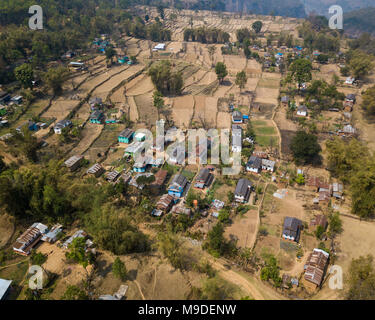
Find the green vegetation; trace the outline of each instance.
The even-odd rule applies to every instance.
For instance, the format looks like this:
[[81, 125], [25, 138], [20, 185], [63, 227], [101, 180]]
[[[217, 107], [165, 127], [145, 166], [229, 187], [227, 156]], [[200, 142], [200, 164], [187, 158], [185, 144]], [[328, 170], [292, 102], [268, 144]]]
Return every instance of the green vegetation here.
[[245, 73], [245, 71], [241, 71], [236, 74], [236, 78], [235, 82], [238, 86], [240, 89], [240, 91], [244, 88], [247, 81], [246, 71]]
[[375, 114], [375, 86], [373, 86], [369, 88], [362, 94], [362, 103], [361, 105], [366, 114], [370, 116], [374, 116]]
[[256, 21], [252, 24], [252, 29], [257, 33], [259, 33], [261, 30], [263, 25], [262, 21], [258, 21], [260, 20]]
[[184, 41], [195, 41], [203, 43], [224, 43], [228, 42], [230, 37], [228, 33], [216, 28], [197, 27], [196, 29], [188, 28], [184, 30]]
[[32, 88], [32, 81], [34, 80], [34, 76], [33, 67], [29, 64], [22, 64], [22, 65], [16, 68], [15, 69], [14, 71], [16, 79], [20, 82], [23, 88]]
[[228, 72], [226, 66], [223, 62], [218, 62], [215, 67], [215, 71], [218, 79], [221, 83], [226, 76], [227, 76]]
[[116, 257], [116, 258], [112, 266], [112, 271], [115, 276], [123, 281], [126, 281], [128, 274], [127, 275], [127, 270], [125, 264], [121, 261], [119, 257]]
[[78, 287], [79, 286], [72, 285], [68, 285], [68, 286], [64, 294], [61, 298], [61, 300], [88, 300], [89, 298], [85, 291]]
[[365, 257], [362, 256], [357, 259], [352, 260], [348, 271], [345, 278], [348, 289], [345, 290], [345, 299], [350, 300], [375, 300], [375, 269], [372, 255], [369, 255]]
[[277, 260], [273, 255], [269, 254], [268, 254], [264, 256], [264, 263], [265, 263], [261, 270], [261, 274], [260, 276], [262, 281], [269, 281], [271, 280], [273, 285], [276, 287], [280, 287], [282, 282], [282, 280], [280, 276], [280, 268], [278, 264]]
[[85, 238], [81, 237], [77, 237], [73, 241], [69, 246], [69, 252], [66, 252], [66, 258], [80, 264], [85, 268], [90, 264], [94, 263], [94, 255], [90, 252], [86, 252], [86, 246], [85, 242], [86, 242]]
[[224, 237], [224, 228], [222, 223], [218, 222], [210, 231], [208, 234], [207, 239], [203, 245], [203, 248], [207, 250], [207, 251], [215, 257], [219, 257], [225, 255], [230, 255], [233, 253], [234, 249], [235, 248], [233, 243], [231, 242], [227, 242], [225, 238]]
[[315, 135], [307, 133], [304, 131], [298, 131], [296, 135], [292, 139], [290, 146], [290, 148], [293, 154], [294, 159], [297, 164], [320, 164], [321, 162], [320, 151], [321, 153], [321, 148]]
[[41, 266], [43, 263], [47, 261], [48, 256], [40, 252], [38, 253], [37, 254], [34, 250], [31, 255], [31, 262], [33, 265], [37, 265]]
[[52, 92], [56, 95], [61, 93], [63, 84], [67, 79], [69, 75], [69, 72], [67, 68], [63, 67], [56, 67], [58, 68], [54, 68], [48, 69], [48, 70], [44, 75], [44, 80], [48, 87], [54, 91]]
[[290, 65], [289, 69], [290, 73], [289, 77], [289, 81], [293, 79], [298, 85], [298, 89], [300, 90], [302, 83], [309, 82], [312, 78], [312, 73], [311, 75], [312, 66], [311, 61], [303, 58], [301, 58], [296, 60]]
[[328, 168], [331, 172], [333, 176], [338, 178], [349, 186], [352, 199], [352, 213], [364, 218], [372, 218], [375, 214], [375, 158], [370, 153], [366, 145], [356, 139], [352, 139], [348, 142], [338, 138], [326, 141], [326, 145], [328, 154]]
[[183, 81], [181, 72], [173, 72], [172, 67], [170, 61], [165, 60], [153, 65], [152, 65], [148, 72], [149, 76], [150, 76], [153, 83], [156, 87], [158, 91], [164, 95], [173, 94], [171, 95], [180, 94], [183, 86]]

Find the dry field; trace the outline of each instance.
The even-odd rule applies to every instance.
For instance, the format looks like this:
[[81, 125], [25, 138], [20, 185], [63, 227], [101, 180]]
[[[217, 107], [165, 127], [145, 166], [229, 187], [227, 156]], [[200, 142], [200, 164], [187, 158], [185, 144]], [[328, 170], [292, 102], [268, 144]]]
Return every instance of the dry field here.
[[233, 238], [238, 240], [237, 245], [242, 248], [252, 248], [254, 243], [256, 239], [257, 223], [258, 219], [258, 214], [257, 210], [250, 210], [242, 216], [236, 216], [233, 220], [231, 225], [225, 229], [225, 236], [229, 239], [233, 239]]
[[9, 241], [13, 234], [14, 230], [14, 225], [13, 218], [7, 214], [0, 214], [0, 248], [7, 244], [8, 240]]

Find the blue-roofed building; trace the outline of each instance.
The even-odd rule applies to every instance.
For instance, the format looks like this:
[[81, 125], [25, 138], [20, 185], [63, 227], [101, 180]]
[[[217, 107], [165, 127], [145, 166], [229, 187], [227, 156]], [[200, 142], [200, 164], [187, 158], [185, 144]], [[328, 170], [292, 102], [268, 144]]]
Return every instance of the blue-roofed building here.
[[134, 172], [138, 172], [142, 173], [145, 172], [149, 164], [149, 158], [145, 156], [141, 156], [137, 158], [135, 164], [134, 162], [133, 170]]
[[60, 224], [53, 226], [50, 231], [47, 232], [41, 239], [41, 240], [46, 242], [53, 243], [56, 241], [58, 236], [62, 231], [63, 230], [62, 225], [58, 225]]
[[134, 132], [134, 131], [128, 128], [126, 128], [119, 134], [118, 138], [118, 142], [122, 143], [126, 143], [128, 144], [133, 140]]
[[90, 122], [92, 123], [101, 124], [104, 116], [102, 112], [98, 110], [96, 110], [92, 112], [90, 116]]
[[179, 198], [182, 197], [183, 194], [186, 187], [188, 183], [188, 181], [186, 177], [180, 174], [176, 174], [173, 179], [168, 189], [168, 194]]

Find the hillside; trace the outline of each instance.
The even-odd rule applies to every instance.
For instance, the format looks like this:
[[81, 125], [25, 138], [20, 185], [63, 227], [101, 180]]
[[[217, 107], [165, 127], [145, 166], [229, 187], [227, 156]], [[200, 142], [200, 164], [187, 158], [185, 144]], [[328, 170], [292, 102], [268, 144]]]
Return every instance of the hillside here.
[[329, 15], [328, 11], [330, 6], [335, 5], [340, 5], [343, 9], [344, 13], [348, 13], [352, 11], [361, 9], [374, 6], [374, 0], [354, 0], [356, 1], [348, 0], [301, 0], [302, 3], [304, 3], [305, 9], [307, 14], [314, 13], [327, 16]]
[[373, 8], [368, 8], [354, 11], [349, 13], [344, 16], [344, 28], [346, 32], [352, 35], [357, 35], [363, 32], [367, 32], [375, 36], [375, 18], [374, 20], [375, 12], [375, 7]]

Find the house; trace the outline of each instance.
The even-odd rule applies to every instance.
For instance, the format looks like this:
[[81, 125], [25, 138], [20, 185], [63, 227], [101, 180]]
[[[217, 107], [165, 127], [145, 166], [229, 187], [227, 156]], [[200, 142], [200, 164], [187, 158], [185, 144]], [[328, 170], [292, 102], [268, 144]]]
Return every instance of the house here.
[[141, 142], [145, 141], [146, 135], [143, 133], [140, 132], [135, 135], [135, 140], [139, 142]]
[[74, 239], [79, 238], [85, 238], [87, 237], [87, 233], [86, 232], [82, 230], [78, 230], [62, 244], [62, 246], [64, 249], [68, 249], [70, 244], [72, 243]]
[[62, 231], [63, 230], [62, 225], [59, 224], [55, 225], [40, 239], [45, 242], [53, 243], [57, 241], [58, 236]]
[[92, 111], [93, 110], [97, 107], [98, 107], [102, 106], [103, 102], [102, 104], [102, 99], [98, 97], [94, 97], [89, 100], [89, 104]]
[[318, 191], [321, 186], [326, 186], [326, 184], [321, 178], [314, 176], [310, 176], [307, 181], [306, 184], [306, 186], [315, 191]]
[[10, 101], [11, 99], [11, 97], [7, 92], [0, 90], [0, 104], [3, 103], [5, 104], [6, 103]]
[[321, 226], [325, 231], [328, 225], [328, 221], [326, 216], [321, 214], [317, 214], [310, 222], [310, 226], [314, 228], [315, 227]]
[[173, 207], [171, 212], [174, 214], [185, 214], [186, 216], [190, 216], [191, 214], [191, 209], [186, 207], [182, 205], [177, 205]]
[[38, 129], [38, 127], [34, 121], [30, 120], [29, 121], [24, 123], [20, 126], [17, 128], [16, 129], [18, 132], [22, 132], [22, 128], [27, 127], [29, 131], [37, 131]]
[[156, 209], [162, 211], [163, 213], [167, 213], [172, 207], [174, 203], [174, 198], [172, 195], [168, 194], [163, 194], [156, 204]]
[[312, 289], [315, 289], [321, 286], [327, 267], [329, 258], [329, 254], [323, 250], [315, 248], [308, 258], [304, 268], [305, 270], [304, 280], [310, 283]]
[[261, 159], [261, 162], [262, 170], [271, 171], [269, 172], [274, 172], [275, 168], [275, 166], [276, 162], [271, 160], [265, 159]]
[[[170, 153], [170, 154], [167, 153], [169, 157], [168, 160], [169, 163], [174, 164], [183, 164], [185, 160], [185, 149], [183, 146], [177, 145]], [[168, 150], [167, 151], [168, 153]]]
[[351, 77], [347, 77], [345, 81], [345, 84], [352, 85], [354, 84], [355, 80], [355, 78]]
[[10, 291], [11, 287], [12, 280], [0, 279], [0, 301], [3, 300], [5, 300]]
[[351, 125], [349, 124], [343, 127], [343, 129], [339, 130], [338, 133], [340, 136], [350, 136], [355, 134], [356, 133], [356, 129]]
[[232, 125], [232, 152], [241, 152], [242, 148], [242, 128], [238, 125]]
[[22, 96], [18, 95], [19, 96], [15, 96], [11, 98], [11, 102], [12, 101], [18, 105], [22, 104], [23, 98]]
[[180, 174], [176, 174], [173, 178], [171, 183], [168, 189], [168, 194], [179, 198], [182, 197], [183, 194], [188, 184], [188, 181], [186, 177]]
[[146, 171], [147, 167], [149, 164], [149, 157], [145, 156], [138, 156], [133, 166], [133, 170], [134, 172], [138, 172], [142, 173]]
[[354, 94], [348, 94], [345, 99], [345, 101], [352, 102], [354, 105], [356, 102], [356, 95]]
[[73, 123], [69, 120], [67, 118], [56, 123], [55, 127], [54, 125], [54, 130], [55, 134], [62, 134], [62, 130], [65, 128], [69, 128], [72, 124]]
[[213, 176], [207, 168], [202, 168], [197, 175], [194, 187], [199, 189], [203, 189], [207, 187], [209, 187], [212, 182], [214, 177]]
[[282, 96], [281, 99], [281, 104], [285, 106], [288, 106], [290, 100], [289, 96]]
[[246, 170], [250, 172], [256, 173], [260, 173], [262, 168], [262, 159], [255, 156], [250, 156], [250, 157], [246, 165]]
[[106, 124], [115, 124], [119, 121], [115, 118], [107, 118], [105, 121]]
[[238, 182], [236, 186], [235, 192], [234, 194], [236, 203], [237, 202], [246, 203], [249, 199], [251, 191], [251, 190], [253, 186], [252, 182], [246, 179], [242, 178], [238, 181]]
[[332, 196], [338, 199], [342, 199], [343, 197], [343, 185], [339, 183], [333, 183], [332, 186]]
[[125, 155], [135, 156], [133, 155], [140, 153], [145, 147], [145, 143], [143, 142], [132, 142], [125, 150]]
[[134, 131], [128, 128], [127, 128], [120, 132], [120, 133], [118, 137], [118, 142], [123, 143], [129, 144], [132, 140], [134, 135]]
[[107, 172], [106, 175], [106, 180], [109, 182], [116, 182], [117, 178], [118, 179], [120, 175], [120, 173], [115, 170], [113, 171]]
[[21, 254], [26, 256], [30, 254], [32, 250], [35, 246], [41, 239], [43, 235], [44, 234], [48, 231], [48, 227], [40, 223], [35, 223], [30, 227], [19, 237], [17, 239], [13, 246], [13, 250], [17, 253]]
[[299, 107], [298, 105], [296, 114], [299, 116], [301, 116], [306, 117], [308, 112], [308, 110], [306, 106], [302, 105], [300, 106]]
[[283, 230], [282, 235], [283, 240], [288, 240], [298, 242], [300, 237], [300, 230], [302, 226], [302, 221], [296, 218], [292, 217], [286, 217], [284, 220]]
[[90, 122], [93, 123], [97, 124], [101, 124], [103, 119], [104, 115], [101, 111], [97, 110], [95, 110], [91, 113], [90, 118]]
[[162, 170], [161, 168], [155, 175], [155, 180], [151, 185], [152, 190], [156, 193], [160, 192], [161, 189], [165, 182], [168, 175], [168, 171], [166, 170]]
[[237, 110], [232, 113], [232, 122], [237, 124], [238, 123], [243, 123], [243, 117], [241, 112]]
[[132, 178], [131, 174], [129, 173], [127, 173], [123, 172], [120, 177], [117, 181], [117, 183], [121, 182], [121, 181], [125, 184], [129, 183]]
[[262, 159], [268, 159], [268, 155], [267, 152], [263, 151], [254, 151], [253, 154], [255, 156]]
[[95, 164], [87, 170], [86, 174], [91, 174], [95, 176], [96, 177], [98, 177], [103, 174], [105, 170], [104, 169], [99, 163], [97, 163]]
[[166, 46], [164, 43], [160, 43], [158, 44], [153, 48], [158, 51], [161, 50], [165, 50]]
[[84, 158], [82, 155], [74, 155], [64, 162], [65, 166], [71, 171], [75, 171], [77, 169], [82, 165]]

